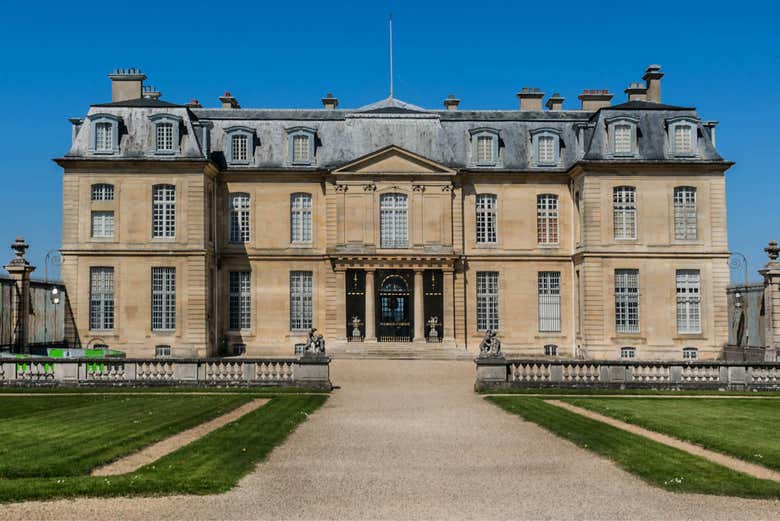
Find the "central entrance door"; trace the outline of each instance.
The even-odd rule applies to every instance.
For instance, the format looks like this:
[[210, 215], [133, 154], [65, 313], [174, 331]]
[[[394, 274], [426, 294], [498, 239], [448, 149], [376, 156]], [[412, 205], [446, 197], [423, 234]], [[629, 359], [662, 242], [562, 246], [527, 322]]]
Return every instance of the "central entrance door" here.
[[376, 293], [377, 297], [376, 308], [377, 339], [381, 342], [410, 342], [413, 330], [413, 319], [411, 282], [412, 272], [405, 270], [378, 270], [376, 280]]

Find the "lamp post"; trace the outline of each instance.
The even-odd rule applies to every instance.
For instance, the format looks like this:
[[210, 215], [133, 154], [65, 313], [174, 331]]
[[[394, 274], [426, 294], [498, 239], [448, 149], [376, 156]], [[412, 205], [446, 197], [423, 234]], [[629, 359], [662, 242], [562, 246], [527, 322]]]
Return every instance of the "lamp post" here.
[[744, 281], [746, 287], [749, 283], [749, 276], [748, 263], [747, 259], [745, 255], [739, 252], [731, 252], [731, 256], [729, 260], [729, 266], [733, 269], [738, 269], [742, 268], [744, 272]]

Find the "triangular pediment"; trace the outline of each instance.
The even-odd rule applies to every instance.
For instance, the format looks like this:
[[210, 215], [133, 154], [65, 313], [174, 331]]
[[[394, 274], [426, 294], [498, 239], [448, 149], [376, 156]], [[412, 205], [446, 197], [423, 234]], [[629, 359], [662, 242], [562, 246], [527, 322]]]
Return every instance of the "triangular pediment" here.
[[354, 160], [334, 170], [334, 173], [379, 174], [424, 174], [455, 175], [455, 171], [443, 165], [397, 146], [392, 145], [368, 154]]

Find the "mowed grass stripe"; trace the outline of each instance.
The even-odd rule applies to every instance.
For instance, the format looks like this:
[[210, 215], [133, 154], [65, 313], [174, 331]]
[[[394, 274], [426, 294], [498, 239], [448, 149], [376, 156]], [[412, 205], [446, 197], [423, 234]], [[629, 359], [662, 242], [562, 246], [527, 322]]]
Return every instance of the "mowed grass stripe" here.
[[306, 419], [327, 400], [327, 395], [289, 395], [275, 397], [264, 406], [229, 424], [130, 474], [108, 477], [76, 476], [77, 477], [0, 479], [0, 502], [47, 499], [84, 496], [118, 496], [184, 494], [211, 494], [225, 492], [237, 484], [238, 480], [249, 472]]
[[699, 399], [686, 400], [680, 399], [671, 400], [588, 398], [579, 399], [567, 398], [562, 401], [629, 423], [716, 451], [776, 470], [780, 470], [780, 442], [777, 437], [780, 426], [780, 404], [772, 400], [748, 399], [713, 400]]
[[[59, 407], [51, 411], [40, 410], [38, 403], [29, 418], [16, 414], [0, 423], [0, 477], [8, 478], [81, 475], [89, 473], [91, 469], [107, 463], [150, 444], [221, 415], [253, 399], [251, 395], [157, 396], [74, 396], [64, 398], [72, 401], [72, 408]], [[50, 397], [2, 397], [0, 407], [23, 410], [32, 400], [48, 401]]]
[[557, 435], [613, 461], [620, 467], [636, 475], [647, 482], [671, 491], [710, 494], [754, 498], [780, 498], [780, 484], [772, 481], [757, 479], [721, 466], [679, 450], [545, 403], [542, 399], [506, 396], [485, 398], [507, 411], [539, 425]]

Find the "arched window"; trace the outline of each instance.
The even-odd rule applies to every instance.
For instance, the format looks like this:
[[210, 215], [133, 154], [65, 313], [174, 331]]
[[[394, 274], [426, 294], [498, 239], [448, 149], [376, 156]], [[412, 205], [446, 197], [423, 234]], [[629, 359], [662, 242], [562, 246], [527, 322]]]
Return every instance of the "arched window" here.
[[499, 154], [499, 135], [497, 130], [486, 128], [478, 128], [470, 131], [472, 143], [472, 161], [475, 166], [496, 166]]
[[92, 134], [90, 144], [90, 151], [95, 154], [115, 154], [119, 152], [119, 126], [120, 118], [111, 114], [95, 114], [88, 116], [91, 122], [91, 126]]
[[697, 240], [697, 223], [696, 188], [687, 186], [683, 186], [674, 188], [674, 214], [675, 240]]
[[315, 138], [316, 130], [302, 127], [288, 129], [289, 162], [294, 165], [310, 165], [314, 162], [315, 146]]
[[537, 196], [537, 235], [539, 244], [552, 245], [558, 244], [559, 240], [558, 223], [558, 196], [553, 194], [541, 194]]
[[91, 201], [114, 201], [114, 186], [111, 184], [100, 183], [102, 184], [93, 184], [91, 187]]
[[246, 193], [235, 193], [230, 196], [229, 236], [230, 243], [245, 243], [250, 241], [250, 196]]
[[154, 153], [163, 155], [168, 154], [174, 154], [178, 151], [179, 145], [179, 129], [181, 118], [171, 114], [156, 114], [150, 117], [154, 130]]
[[295, 193], [291, 195], [290, 210], [291, 243], [312, 243], [312, 196], [308, 193]]
[[667, 120], [669, 144], [669, 150], [672, 156], [695, 156], [697, 152], [697, 148], [698, 128], [697, 121], [689, 117], [684, 116]]
[[561, 140], [559, 131], [555, 129], [546, 128], [531, 130], [533, 145], [534, 163], [538, 166], [554, 166], [559, 163], [560, 153], [560, 146]]
[[408, 242], [407, 195], [396, 193], [381, 194], [380, 201], [380, 243], [382, 248], [407, 248]]
[[152, 238], [171, 238], [175, 237], [176, 212], [176, 189], [174, 185], [165, 184], [153, 185], [153, 205]]
[[612, 118], [608, 118], [606, 122], [608, 129], [609, 147], [609, 151], [611, 155], [620, 157], [633, 156], [637, 155], [637, 137], [638, 119], [630, 116], [619, 116]]
[[637, 216], [635, 188], [630, 186], [618, 186], [613, 189], [613, 214], [614, 238], [618, 240], [625, 239], [633, 240], [637, 238]]
[[254, 130], [250, 128], [236, 126], [225, 129], [227, 137], [226, 150], [226, 159], [228, 164], [233, 165], [247, 165], [251, 164], [253, 160], [254, 144]]
[[476, 240], [477, 244], [496, 244], [497, 240], [497, 196], [493, 194], [478, 194], [476, 198]]

